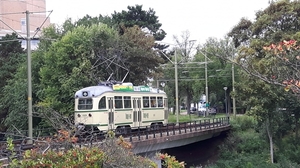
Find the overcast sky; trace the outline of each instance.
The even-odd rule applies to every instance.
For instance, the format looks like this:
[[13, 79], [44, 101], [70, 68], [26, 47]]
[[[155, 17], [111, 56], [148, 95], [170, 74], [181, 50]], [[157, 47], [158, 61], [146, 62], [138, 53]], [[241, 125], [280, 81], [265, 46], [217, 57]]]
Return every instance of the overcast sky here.
[[119, 12], [123, 10], [127, 10], [127, 6], [143, 5], [143, 10], [148, 10], [149, 8], [153, 8], [162, 26], [161, 28], [166, 31], [167, 35], [163, 42], [174, 43], [173, 39], [173, 35], [180, 36], [184, 31], [188, 30], [191, 36], [190, 40], [197, 40], [197, 43], [203, 43], [210, 37], [223, 38], [225, 34], [229, 32], [233, 26], [237, 24], [242, 17], [245, 17], [254, 21], [256, 11], [264, 9], [269, 5], [267, 0], [175, 0], [171, 1], [167, 0], [46, 0], [46, 4], [47, 10], [53, 10], [53, 13], [50, 15], [51, 23], [55, 23], [60, 24], [65, 21], [66, 18], [70, 17], [75, 20], [81, 18], [87, 14], [91, 16], [98, 16], [99, 14], [106, 15], [111, 15], [114, 11]]

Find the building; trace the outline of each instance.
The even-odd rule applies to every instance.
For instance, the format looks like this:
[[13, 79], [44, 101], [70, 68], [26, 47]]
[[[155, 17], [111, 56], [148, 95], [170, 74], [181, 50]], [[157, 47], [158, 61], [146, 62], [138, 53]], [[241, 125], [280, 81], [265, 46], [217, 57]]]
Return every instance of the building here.
[[[0, 0], [0, 38], [4, 36], [13, 32], [17, 32], [22, 39], [22, 37], [26, 38], [27, 36], [26, 15], [26, 11], [30, 11], [29, 12], [30, 37], [39, 38], [40, 31], [41, 29], [50, 25], [50, 18], [46, 19], [49, 12], [46, 12], [46, 0]], [[31, 45], [32, 49], [36, 48], [39, 40], [33, 40]], [[22, 46], [26, 49], [26, 40], [22, 40]]]

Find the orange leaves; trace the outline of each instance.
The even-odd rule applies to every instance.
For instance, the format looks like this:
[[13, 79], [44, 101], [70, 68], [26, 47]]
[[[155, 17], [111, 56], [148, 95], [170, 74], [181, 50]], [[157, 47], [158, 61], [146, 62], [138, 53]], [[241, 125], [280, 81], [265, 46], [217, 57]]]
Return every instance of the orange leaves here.
[[171, 156], [166, 153], [166, 154], [159, 153], [157, 156], [159, 158], [157, 159], [164, 160], [164, 164], [163, 165], [168, 168], [183, 168], [185, 167], [185, 163], [184, 162], [180, 162], [177, 160], [176, 159], [174, 156]]
[[117, 145], [119, 145], [126, 149], [131, 149], [132, 148], [132, 144], [124, 140], [125, 139], [121, 136], [120, 136], [117, 141]]
[[65, 141], [73, 143], [76, 143], [78, 140], [78, 138], [73, 135], [72, 137], [69, 132], [65, 130], [59, 130], [58, 133], [59, 134], [55, 136], [59, 142], [63, 142]]
[[[297, 45], [297, 41], [293, 40], [287, 40], [289, 41], [283, 40], [285, 41], [278, 43], [280, 44], [275, 45], [277, 44], [272, 44], [268, 46], [264, 46], [263, 49], [267, 51], [273, 51], [275, 55], [276, 54], [284, 52], [284, 50], [298, 49], [300, 47], [298, 46]], [[285, 61], [288, 61], [287, 57], [286, 59], [285, 57]]]
[[282, 82], [285, 86], [286, 85], [284, 89], [284, 90], [288, 92], [288, 91], [292, 89], [293, 92], [298, 93], [299, 91], [300, 86], [300, 82], [299, 80], [295, 80], [291, 79], [292, 80], [285, 80]]
[[[276, 69], [279, 71], [275, 72], [279, 74], [285, 78], [283, 79], [277, 78], [273, 76], [271, 76], [271, 80], [277, 80], [279, 84], [280, 83], [284, 85], [284, 89], [285, 91], [289, 91], [291, 90], [295, 93], [300, 93], [300, 81], [299, 77], [295, 75], [299, 73], [298, 67], [300, 62], [300, 57], [299, 53], [300, 45], [298, 45], [296, 40], [285, 40], [277, 44], [272, 44], [268, 46], [264, 46], [263, 49], [272, 56], [274, 56], [274, 57], [270, 59], [276, 58], [274, 60], [274, 65], [272, 66], [283, 66], [279, 68], [271, 68], [273, 69], [271, 70]], [[289, 71], [290, 76], [286, 77], [285, 76], [286, 71]], [[284, 70], [278, 70], [278, 69], [282, 68]], [[268, 58], [270, 57], [265, 57]]]

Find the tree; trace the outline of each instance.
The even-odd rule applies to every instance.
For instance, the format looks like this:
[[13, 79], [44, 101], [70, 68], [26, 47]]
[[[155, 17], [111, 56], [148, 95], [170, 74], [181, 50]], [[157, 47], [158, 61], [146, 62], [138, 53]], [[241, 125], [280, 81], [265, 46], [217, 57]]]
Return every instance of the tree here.
[[[163, 25], [159, 22], [157, 15], [156, 17], [155, 12], [151, 7], [148, 11], [146, 11], [142, 9], [142, 5], [137, 5], [135, 6], [129, 6], [127, 7], [128, 11], [123, 10], [122, 12], [118, 13], [116, 11], [112, 14], [112, 18], [115, 23], [120, 25], [121, 27], [123, 26], [128, 27], [132, 27], [136, 25], [140, 27], [142, 29], [146, 29], [145, 31], [154, 36], [154, 37], [156, 41], [160, 41], [164, 39], [166, 35], [165, 31], [159, 28]], [[120, 30], [122, 35], [124, 32], [122, 27]]]
[[[4, 100], [7, 95], [3, 92], [4, 88], [14, 76], [20, 64], [24, 63], [26, 59], [25, 53], [15, 33], [12, 33], [14, 34], [4, 36], [0, 41], [0, 79], [1, 77], [0, 85], [0, 89], [2, 90], [1, 94], [0, 92], [1, 102], [4, 102]], [[0, 108], [0, 115], [1, 122], [2, 124], [8, 114], [9, 108], [6, 104], [1, 103]], [[6, 128], [3, 123], [2, 125], [1, 123], [0, 130], [5, 132]]]
[[157, 55], [153, 48], [155, 44], [153, 36], [146, 36], [146, 33], [141, 30], [138, 26], [134, 26], [134, 27], [126, 29], [121, 37], [121, 40], [124, 45], [122, 49], [124, 52], [124, 56], [126, 61], [124, 61], [127, 66], [129, 70], [129, 74], [128, 81], [131, 81], [136, 84], [144, 84], [148, 83], [148, 79], [153, 78], [154, 74], [159, 72], [158, 66], [163, 62], [162, 58]]
[[[256, 12], [256, 21], [252, 23], [251, 21], [242, 18], [238, 25], [234, 27], [228, 35], [233, 39], [236, 47], [239, 47], [239, 56], [236, 61], [249, 73], [269, 83], [279, 85], [283, 85], [283, 81], [286, 76], [281, 73], [286, 71], [295, 75], [298, 71], [297, 66], [298, 62], [297, 53], [294, 49], [295, 49], [296, 42], [300, 37], [298, 32], [300, 29], [298, 18], [300, 15], [299, 11], [300, 9], [300, 1], [295, 1], [283, 0], [285, 1], [271, 2], [269, 7], [262, 11]], [[289, 80], [294, 79], [293, 75], [288, 77]]]
[[112, 28], [113, 27], [115, 26], [111, 17], [109, 16], [104, 16], [100, 14], [98, 17], [92, 17], [89, 15], [87, 15], [75, 22], [75, 26], [91, 26], [95, 24], [99, 24], [100, 23], [105, 24]]
[[[274, 85], [270, 85], [261, 80], [255, 80], [255, 78], [248, 75], [244, 75], [241, 83], [237, 84], [237, 93], [244, 93], [238, 96], [242, 97], [243, 103], [249, 107], [247, 114], [255, 117], [258, 121], [261, 126], [266, 132], [269, 140], [270, 150], [271, 162], [274, 163], [274, 148], [273, 150], [274, 140], [278, 137], [274, 137], [274, 136], [280, 126], [277, 119], [279, 115], [277, 109], [282, 105], [281, 101], [283, 101], [282, 90], [276, 90]], [[244, 85], [247, 84], [247, 86]]]
[[[209, 96], [208, 97], [208, 101], [210, 102], [211, 106], [215, 106], [219, 109], [224, 108], [225, 104], [225, 100], [223, 86], [229, 87], [228, 88], [227, 92], [231, 92], [231, 93], [231, 97], [236, 95], [232, 91], [232, 68], [231, 61], [235, 56], [236, 49], [234, 48], [233, 44], [229, 38], [221, 39], [209, 38], [203, 45], [198, 47], [198, 53], [195, 58], [195, 62], [205, 62], [205, 57], [207, 57], [208, 64], [207, 65], [208, 87]], [[204, 80], [203, 82], [199, 82], [195, 84], [194, 88], [201, 87], [203, 88], [201, 94], [205, 94], [205, 85]], [[205, 76], [205, 70], [200, 72], [200, 76], [203, 80]], [[230, 107], [230, 98], [227, 98], [227, 103]], [[235, 79], [238, 81], [238, 78]], [[226, 94], [229, 96], [230, 94]]]
[[175, 43], [176, 56], [180, 58], [178, 59], [177, 60], [178, 66], [180, 70], [179, 71], [179, 91], [181, 91], [180, 95], [183, 97], [185, 96], [186, 98], [186, 105], [188, 113], [190, 114], [190, 109], [192, 100], [194, 95], [194, 91], [192, 87], [193, 83], [197, 82], [196, 81], [192, 79], [191, 72], [192, 74], [192, 69], [188, 69], [188, 66], [193, 64], [192, 62], [193, 56], [192, 52], [194, 49], [195, 42], [194, 40], [190, 40], [190, 34], [188, 30], [187, 30], [180, 35], [180, 39], [178, 36], [173, 36]]
[[46, 107], [50, 107], [67, 115], [72, 113], [73, 109], [74, 99], [73, 97], [76, 90], [83, 87], [88, 86], [93, 84], [91, 76], [92, 63], [91, 60], [93, 56], [93, 48], [92, 37], [97, 36], [97, 33], [101, 32], [101, 29], [105, 29], [107, 27], [104, 25], [102, 26], [94, 26], [87, 28], [80, 26], [72, 31], [67, 33], [62, 39], [52, 45], [48, 51], [44, 53], [44, 65], [40, 69], [39, 73], [41, 80], [40, 86], [41, 90], [40, 99], [41, 100], [40, 104]]
[[[299, 71], [297, 65], [299, 64], [298, 53], [299, 55], [298, 46], [296, 42], [299, 38], [299, 21], [298, 21], [300, 6], [300, 2], [296, 1], [282, 0], [284, 1], [271, 2], [269, 6], [265, 9], [256, 13], [256, 20], [253, 22], [243, 18], [238, 25], [233, 28], [228, 35], [232, 38], [239, 51], [239, 55], [236, 61], [244, 70], [246, 72], [252, 76], [257, 77], [252, 79], [256, 79], [253, 88], [258, 89], [251, 92], [252, 99], [256, 99], [256, 105], [252, 103], [251, 109], [260, 105], [260, 113], [256, 113], [261, 119], [261, 123], [263, 123], [267, 126], [266, 130], [268, 134], [270, 143], [271, 160], [273, 161], [273, 148], [272, 150], [274, 131], [274, 126], [279, 126], [279, 122], [274, 114], [274, 106], [271, 102], [272, 99], [278, 101], [281, 96], [279, 91], [273, 90], [271, 85], [278, 85], [282, 88], [281, 93], [284, 87], [286, 91], [292, 90], [291, 91], [299, 96], [298, 78]], [[262, 93], [269, 96], [261, 99], [261, 95], [256, 94], [257, 90]], [[261, 81], [267, 82], [261, 85]]]

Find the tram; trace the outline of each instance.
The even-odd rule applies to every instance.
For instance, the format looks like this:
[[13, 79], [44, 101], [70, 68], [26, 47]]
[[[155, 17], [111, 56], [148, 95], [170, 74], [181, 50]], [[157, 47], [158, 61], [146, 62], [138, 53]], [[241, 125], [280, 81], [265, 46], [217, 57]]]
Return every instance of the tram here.
[[107, 82], [99, 84], [98, 86], [92, 86], [80, 89], [75, 94], [75, 124], [87, 127], [95, 127], [99, 130], [105, 132], [109, 130], [116, 130], [119, 132], [125, 133], [132, 130], [132, 129], [143, 128], [147, 126], [150, 128], [157, 128], [166, 125], [168, 121], [168, 115], [167, 96], [164, 91], [154, 88], [146, 86], [135, 86], [131, 83], [112, 83]]

